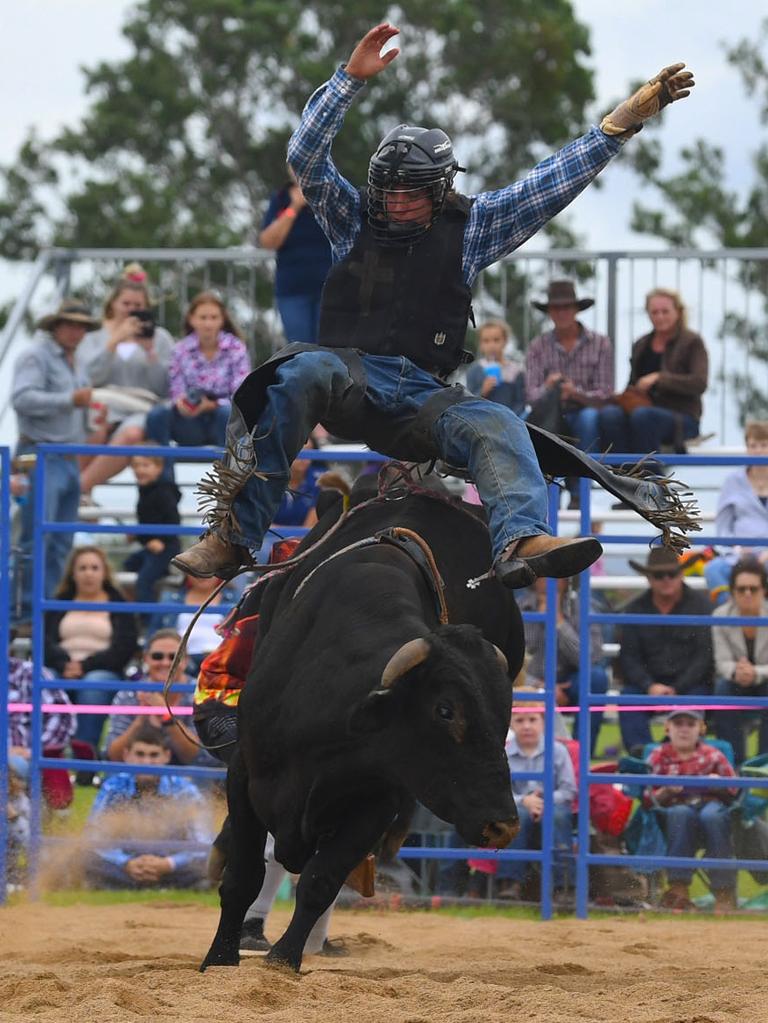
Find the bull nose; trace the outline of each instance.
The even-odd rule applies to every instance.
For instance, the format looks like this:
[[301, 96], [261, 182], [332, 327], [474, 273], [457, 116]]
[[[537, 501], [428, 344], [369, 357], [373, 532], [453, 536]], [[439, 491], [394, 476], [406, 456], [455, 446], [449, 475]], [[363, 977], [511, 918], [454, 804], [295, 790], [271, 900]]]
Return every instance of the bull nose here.
[[520, 824], [518, 818], [511, 818], [505, 821], [498, 821], [487, 823], [483, 830], [483, 836], [485, 840], [485, 845], [492, 848], [501, 849], [506, 848], [514, 839], [517, 835], [520, 829]]

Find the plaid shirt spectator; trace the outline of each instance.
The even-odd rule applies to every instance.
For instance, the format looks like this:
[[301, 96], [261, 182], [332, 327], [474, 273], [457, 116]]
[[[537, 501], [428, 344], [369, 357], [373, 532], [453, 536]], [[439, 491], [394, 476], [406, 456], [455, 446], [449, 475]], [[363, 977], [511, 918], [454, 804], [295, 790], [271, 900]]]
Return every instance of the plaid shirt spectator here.
[[[76, 731], [76, 716], [63, 711], [43, 714], [42, 725], [42, 748], [51, 747], [64, 748]], [[9, 686], [7, 699], [9, 703], [31, 703], [33, 688], [32, 684], [33, 674], [32, 662], [9, 657]], [[31, 714], [27, 712], [9, 714], [8, 746], [27, 749], [31, 748]], [[60, 704], [64, 706], [71, 706], [69, 698], [60, 688], [42, 688], [40, 701], [44, 704]], [[43, 679], [50, 679], [54, 677], [48, 669], [42, 668]]]
[[208, 395], [214, 395], [220, 404], [228, 404], [234, 392], [251, 369], [249, 356], [243, 342], [232, 334], [224, 331], [219, 334], [217, 355], [210, 361], [201, 352], [197, 335], [193, 333], [179, 341], [174, 349], [169, 370], [170, 382], [170, 398], [174, 402], [194, 388]]
[[550, 373], [561, 373], [571, 381], [577, 389], [591, 399], [604, 399], [614, 393], [614, 357], [613, 346], [609, 337], [590, 330], [579, 323], [580, 335], [574, 347], [569, 353], [560, 345], [555, 329], [533, 338], [527, 353], [526, 366], [527, 399], [530, 404], [536, 401], [546, 392], [545, 382]]
[[[664, 742], [653, 750], [648, 758], [648, 763], [653, 774], [676, 776], [692, 775], [728, 777], [735, 777], [735, 771], [722, 751], [701, 741], [690, 755], [684, 756], [676, 751], [669, 742]], [[694, 805], [717, 800], [727, 803], [731, 803], [738, 793], [738, 788], [723, 788], [693, 787], [685, 786], [680, 793], [669, 793], [668, 789], [659, 797], [660, 790], [668, 787], [655, 787], [651, 789], [651, 794], [666, 806], [684, 804]]]
[[[620, 150], [622, 143], [593, 126], [587, 133], [540, 163], [521, 180], [504, 188], [475, 195], [465, 230], [462, 267], [465, 281], [470, 286], [481, 270], [520, 246], [573, 200]], [[339, 68], [329, 81], [316, 90], [305, 107], [299, 126], [289, 141], [288, 160], [315, 215], [331, 244], [334, 263], [343, 260], [351, 251], [360, 228], [361, 216], [360, 193], [339, 173], [330, 155], [331, 145], [355, 96], [365, 85]]]

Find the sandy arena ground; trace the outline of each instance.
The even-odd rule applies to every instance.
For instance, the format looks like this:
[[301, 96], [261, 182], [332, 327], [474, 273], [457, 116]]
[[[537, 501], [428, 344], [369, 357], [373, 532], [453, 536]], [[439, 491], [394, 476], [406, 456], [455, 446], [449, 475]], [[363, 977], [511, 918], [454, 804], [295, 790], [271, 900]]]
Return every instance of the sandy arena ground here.
[[[306, 957], [301, 976], [266, 969], [258, 958], [246, 959], [239, 969], [196, 970], [215, 929], [216, 911], [206, 907], [158, 903], [89, 907], [21, 906], [0, 910], [0, 1020], [52, 1023], [134, 1023], [144, 1017], [176, 1023], [252, 1023], [315, 1023], [572, 1023], [577, 1020], [605, 1023], [765, 1023], [768, 1017], [764, 921], [613, 918], [584, 922], [568, 920], [546, 923], [500, 919], [459, 919], [433, 913], [336, 912], [331, 936], [345, 936], [352, 953], [346, 960]], [[276, 913], [267, 932], [275, 938], [287, 914]]]

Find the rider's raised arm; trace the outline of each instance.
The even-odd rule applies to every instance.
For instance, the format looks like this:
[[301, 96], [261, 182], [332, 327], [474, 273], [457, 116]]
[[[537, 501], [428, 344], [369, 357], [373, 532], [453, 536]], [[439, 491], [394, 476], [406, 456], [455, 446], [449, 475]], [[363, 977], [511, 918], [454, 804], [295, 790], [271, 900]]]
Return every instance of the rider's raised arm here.
[[331, 144], [342, 126], [344, 117], [355, 96], [365, 83], [351, 76], [340, 66], [328, 82], [318, 88], [306, 104], [298, 127], [289, 140], [288, 149], [288, 162], [316, 218], [332, 245], [334, 261], [343, 258], [351, 248], [360, 227], [360, 200], [358, 191], [337, 169], [331, 157]]

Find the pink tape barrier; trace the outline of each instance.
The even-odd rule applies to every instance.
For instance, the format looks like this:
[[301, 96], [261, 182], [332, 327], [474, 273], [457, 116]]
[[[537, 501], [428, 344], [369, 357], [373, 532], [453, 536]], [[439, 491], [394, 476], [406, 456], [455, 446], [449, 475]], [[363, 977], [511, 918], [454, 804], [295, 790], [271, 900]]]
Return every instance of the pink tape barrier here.
[[[42, 709], [43, 713], [92, 714], [127, 715], [165, 715], [167, 711], [164, 705], [160, 706], [149, 706], [141, 705], [133, 706], [93, 705], [43, 704]], [[8, 703], [8, 713], [23, 713], [32, 711], [32, 705], [28, 703]], [[192, 715], [194, 709], [189, 706], [177, 706], [173, 708], [174, 716]]]
[[[149, 715], [166, 714], [165, 706], [149, 706], [141, 705], [131, 706], [60, 704], [46, 704], [42, 706], [42, 713], [100, 714], [105, 715]], [[706, 711], [719, 710], [742, 711], [747, 710], [756, 711], [762, 709], [754, 706], [744, 707], [728, 705], [699, 704], [677, 705], [628, 705], [622, 706], [610, 703], [603, 705], [594, 705], [589, 708], [590, 712], [597, 712], [615, 709], [623, 712], [644, 712], [669, 713], [673, 710], [695, 710]], [[522, 713], [540, 710], [542, 703], [534, 701], [526, 701], [514, 707], [513, 713]], [[32, 705], [28, 703], [8, 703], [8, 713], [28, 713], [32, 711]], [[173, 711], [174, 715], [184, 716], [193, 714], [194, 708], [189, 706], [174, 706]], [[557, 713], [572, 714], [580, 712], [578, 707], [555, 707]]]

